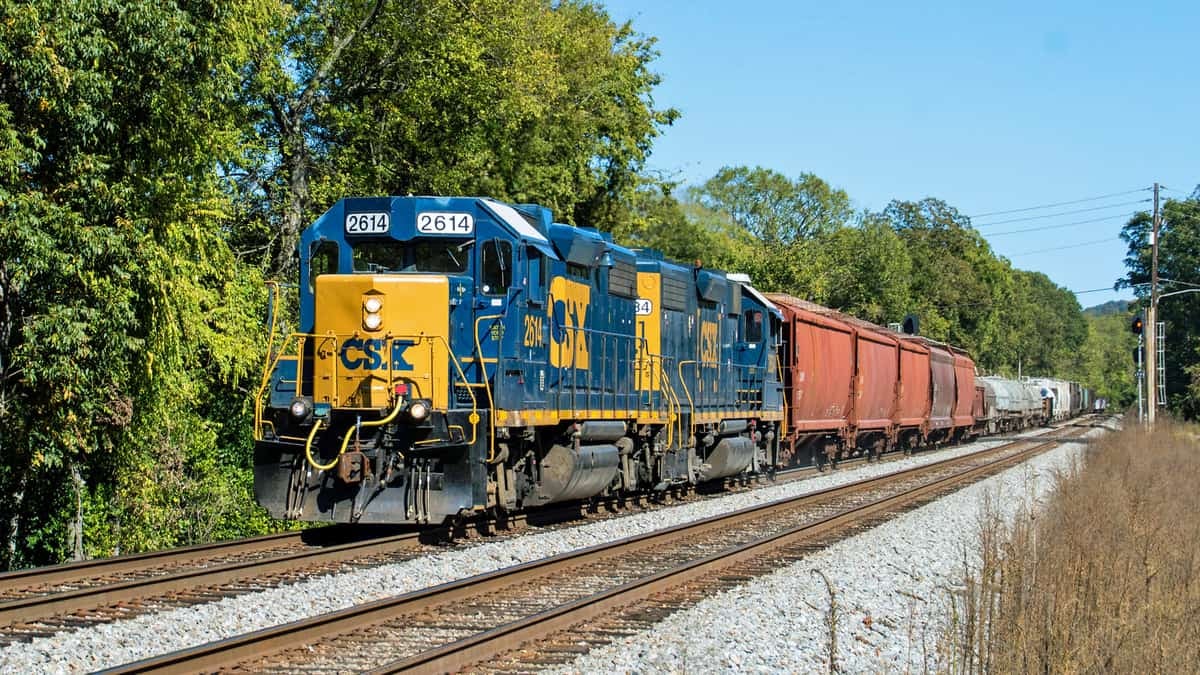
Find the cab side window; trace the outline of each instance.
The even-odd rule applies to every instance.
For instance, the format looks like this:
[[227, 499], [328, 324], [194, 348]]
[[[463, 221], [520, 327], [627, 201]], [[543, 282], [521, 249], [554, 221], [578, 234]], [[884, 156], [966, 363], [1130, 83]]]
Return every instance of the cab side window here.
[[763, 337], [763, 315], [761, 311], [757, 310], [746, 310], [744, 314], [743, 332], [742, 341], [748, 343], [757, 343], [762, 341]]
[[533, 248], [526, 248], [527, 264], [527, 277], [529, 300], [541, 302], [544, 298], [543, 283], [543, 272], [544, 258], [540, 251]]
[[322, 240], [314, 243], [310, 249], [308, 286], [309, 292], [315, 292], [315, 283], [317, 276], [327, 274], [336, 274], [338, 270], [338, 243], [327, 240]]
[[484, 243], [481, 252], [481, 268], [479, 277], [480, 289], [483, 293], [491, 295], [502, 295], [506, 293], [511, 282], [512, 254], [512, 246], [510, 242], [497, 239], [493, 239]]

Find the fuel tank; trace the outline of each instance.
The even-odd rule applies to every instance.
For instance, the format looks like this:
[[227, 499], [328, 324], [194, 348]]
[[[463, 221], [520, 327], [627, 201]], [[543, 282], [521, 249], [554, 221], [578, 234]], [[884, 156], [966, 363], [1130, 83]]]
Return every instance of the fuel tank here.
[[754, 456], [755, 446], [749, 438], [740, 436], [722, 438], [716, 445], [702, 466], [699, 475], [700, 480], [708, 480], [736, 475], [749, 467]]
[[620, 458], [617, 446], [609, 444], [581, 445], [577, 448], [555, 444], [541, 462], [541, 480], [536, 493], [538, 502], [547, 503], [586, 498], [598, 494], [611, 484], [617, 474]]

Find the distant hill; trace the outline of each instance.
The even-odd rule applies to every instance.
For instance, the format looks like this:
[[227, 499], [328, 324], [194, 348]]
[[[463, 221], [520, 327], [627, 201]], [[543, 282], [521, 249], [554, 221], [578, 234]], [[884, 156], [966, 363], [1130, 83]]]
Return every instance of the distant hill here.
[[1127, 313], [1130, 301], [1125, 300], [1114, 300], [1102, 304], [1084, 309], [1083, 314], [1093, 316], [1101, 316], [1117, 314], [1122, 314]]

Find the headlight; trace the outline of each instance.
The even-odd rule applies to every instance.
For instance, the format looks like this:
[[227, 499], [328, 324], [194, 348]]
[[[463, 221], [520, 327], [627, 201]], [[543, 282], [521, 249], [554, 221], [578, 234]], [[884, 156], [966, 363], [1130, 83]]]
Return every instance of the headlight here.
[[291, 405], [290, 410], [292, 416], [299, 420], [304, 420], [312, 413], [312, 407], [309, 401], [305, 398], [295, 398]]
[[382, 306], [382, 301], [376, 297], [369, 297], [364, 302], [363, 306], [367, 313], [378, 313]]
[[430, 411], [430, 407], [428, 403], [422, 400], [418, 400], [411, 404], [408, 410], [409, 414], [413, 419], [418, 421], [422, 420], [428, 416]]
[[379, 313], [368, 313], [364, 318], [364, 327], [368, 330], [374, 331], [379, 329], [382, 324], [382, 319]]

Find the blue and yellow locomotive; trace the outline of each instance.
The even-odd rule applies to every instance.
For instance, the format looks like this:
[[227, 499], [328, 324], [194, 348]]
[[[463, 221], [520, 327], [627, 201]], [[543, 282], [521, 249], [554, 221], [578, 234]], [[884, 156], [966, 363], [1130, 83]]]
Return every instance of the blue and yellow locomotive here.
[[299, 331], [270, 342], [269, 361], [256, 404], [255, 490], [258, 501], [277, 517], [338, 522], [437, 523], [489, 509], [507, 510], [731, 476], [774, 466], [785, 415], [776, 352], [782, 320], [778, 310], [744, 279], [621, 247], [598, 231], [555, 223], [548, 208], [465, 197], [344, 198], [304, 231], [300, 246]]

